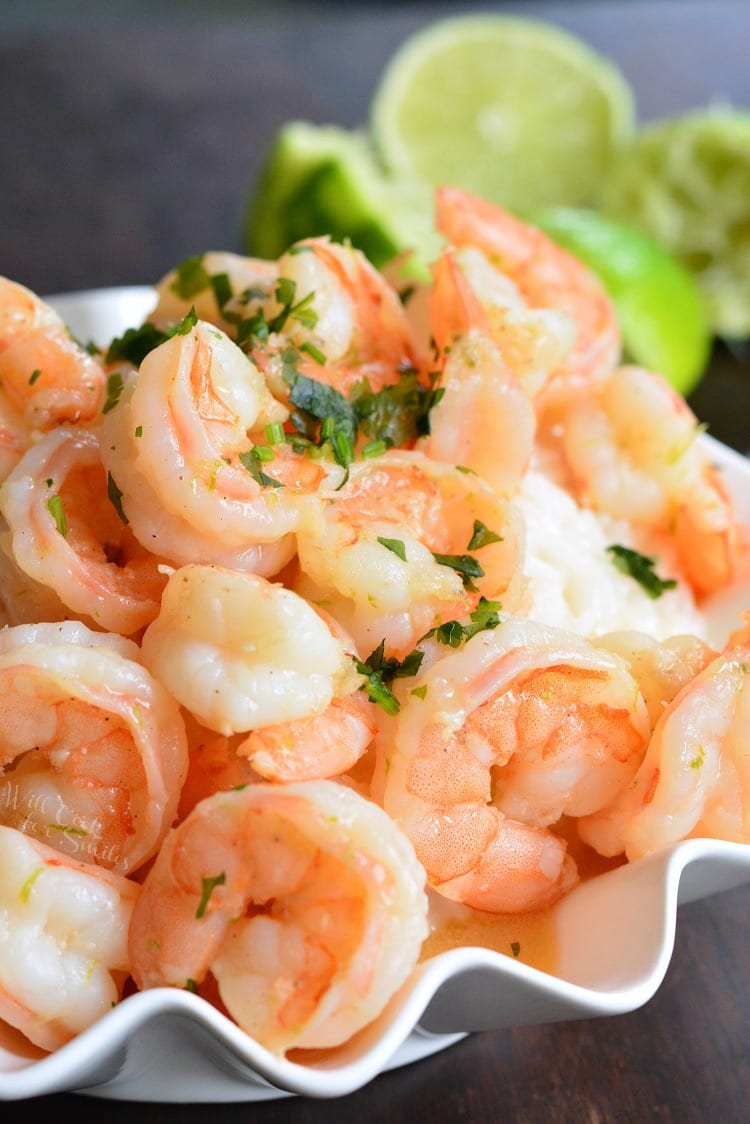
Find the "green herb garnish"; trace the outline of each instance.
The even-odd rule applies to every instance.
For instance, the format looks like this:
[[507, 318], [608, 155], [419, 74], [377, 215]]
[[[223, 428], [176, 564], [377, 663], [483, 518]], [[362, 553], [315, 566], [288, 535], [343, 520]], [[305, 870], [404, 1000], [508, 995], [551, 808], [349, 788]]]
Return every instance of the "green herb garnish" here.
[[120, 519], [125, 525], [129, 525], [129, 520], [124, 511], [122, 505], [122, 499], [123, 493], [116, 484], [110, 472], [107, 472], [107, 488], [108, 496]]
[[64, 538], [67, 534], [67, 521], [62, 500], [59, 494], [55, 493], [47, 499], [46, 505], [55, 522], [57, 530]]
[[661, 579], [656, 573], [654, 569], [657, 560], [626, 547], [618, 544], [607, 546], [607, 552], [611, 555], [614, 566], [621, 572], [634, 579], [651, 599], [657, 599], [666, 591], [676, 588], [677, 582], [673, 579]]
[[490, 544], [503, 541], [502, 537], [489, 529], [484, 523], [479, 520], [475, 520], [473, 526], [473, 532], [467, 547], [468, 550], [475, 550]]
[[382, 537], [377, 537], [377, 541], [383, 546], [394, 554], [403, 561], [406, 562], [407, 560], [405, 545], [402, 540], [393, 539]]
[[400, 705], [390, 688], [390, 684], [396, 678], [411, 677], [417, 674], [422, 662], [424, 653], [415, 648], [401, 662], [393, 657], [384, 658], [384, 639], [365, 661], [354, 660], [358, 672], [367, 678], [361, 689], [366, 691], [371, 701], [380, 705], [390, 716], [399, 713]]
[[[282, 482], [266, 474], [261, 467], [264, 459], [263, 454], [259, 452], [259, 446], [254, 448], [239, 455], [239, 459], [244, 468], [248, 471], [256, 482], [262, 486], [280, 488], [284, 486]], [[270, 450], [272, 455], [271, 459], [273, 459], [273, 450]]]
[[201, 877], [202, 890], [201, 898], [195, 915], [196, 919], [201, 919], [205, 914], [211, 895], [216, 887], [226, 884], [226, 872], [222, 871], [219, 875], [210, 877]]
[[102, 408], [102, 413], [107, 414], [116, 407], [123, 390], [124, 384], [123, 375], [119, 372], [114, 372], [107, 377], [106, 384], [106, 397], [105, 402]]

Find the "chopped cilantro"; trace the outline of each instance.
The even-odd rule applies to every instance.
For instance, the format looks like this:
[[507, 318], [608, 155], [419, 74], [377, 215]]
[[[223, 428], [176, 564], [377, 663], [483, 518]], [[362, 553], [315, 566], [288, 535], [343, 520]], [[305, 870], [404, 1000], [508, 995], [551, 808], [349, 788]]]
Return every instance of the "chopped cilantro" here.
[[192, 307], [179, 324], [169, 329], [166, 335], [170, 338], [174, 335], [187, 335], [197, 323], [198, 319], [194, 306], [190, 306]]
[[114, 339], [110, 344], [105, 357], [105, 363], [110, 364], [121, 362], [127, 362], [139, 368], [143, 360], [151, 351], [174, 336], [188, 334], [197, 322], [197, 315], [193, 306], [182, 321], [164, 332], [148, 321], [138, 328], [130, 328], [120, 337]]
[[466, 554], [458, 555], [441, 554], [433, 552], [433, 558], [438, 564], [448, 566], [457, 572], [462, 578], [465, 587], [470, 590], [475, 590], [472, 579], [484, 577], [484, 570], [478, 561], [470, 555]]
[[308, 340], [300, 345], [300, 351], [301, 351], [309, 355], [317, 364], [323, 366], [326, 362], [326, 357], [324, 353]]
[[106, 397], [105, 402], [102, 408], [102, 413], [107, 414], [116, 407], [123, 390], [124, 384], [123, 377], [120, 372], [114, 372], [107, 377], [106, 384]]
[[211, 895], [216, 887], [226, 884], [226, 872], [222, 871], [221, 873], [215, 876], [201, 878], [202, 888], [201, 898], [195, 915], [196, 919], [201, 919], [205, 914]]
[[43, 372], [38, 368], [33, 371], [28, 380], [28, 385], [33, 386]]
[[383, 441], [389, 447], [403, 447], [419, 437], [429, 433], [428, 413], [431, 408], [439, 401], [443, 394], [443, 389], [436, 390], [423, 386], [418, 382], [415, 372], [410, 368], [402, 372], [398, 382], [390, 386], [386, 386], [375, 392], [366, 378], [355, 383], [350, 393], [350, 402], [360, 429], [373, 441]]
[[175, 267], [175, 278], [169, 287], [176, 295], [185, 300], [190, 300], [194, 297], [208, 288], [211, 283], [211, 278], [203, 264], [203, 255], [187, 257]]
[[359, 673], [367, 677], [361, 689], [366, 691], [371, 701], [381, 705], [388, 714], [394, 715], [399, 712], [400, 704], [392, 692], [389, 685], [395, 678], [411, 677], [417, 674], [423, 659], [424, 653], [415, 648], [401, 662], [393, 657], [384, 658], [385, 641], [383, 640], [364, 662], [355, 659], [355, 665]]
[[129, 520], [124, 511], [122, 505], [122, 499], [123, 493], [116, 484], [110, 472], [107, 472], [107, 488], [108, 496], [120, 519], [125, 525], [129, 525]]
[[424, 684], [421, 686], [413, 689], [410, 694], [419, 698], [423, 700], [426, 696], [427, 692], [427, 684]]
[[142, 436], [143, 430], [143, 426], [139, 424], [135, 429], [134, 433], [135, 437], [139, 438]]
[[701, 769], [704, 763], [706, 751], [703, 745], [699, 745], [695, 756], [690, 760], [689, 765], [692, 770], [697, 771]]
[[239, 459], [244, 468], [248, 471], [256, 482], [262, 486], [268, 486], [276, 488], [281, 488], [284, 486], [282, 482], [266, 474], [262, 469], [263, 458], [258, 452], [257, 446], [252, 449], [239, 455]]
[[251, 316], [239, 321], [236, 328], [236, 338], [238, 345], [246, 350], [250, 349], [256, 341], [263, 342], [267, 341], [270, 333], [269, 326], [262, 311], [259, 310]]
[[275, 293], [276, 299], [282, 306], [281, 310], [268, 324], [269, 331], [274, 333], [283, 331], [288, 319], [295, 319], [304, 326], [308, 328], [314, 328], [317, 323], [318, 317], [314, 309], [310, 307], [315, 298], [314, 290], [295, 304], [296, 284], [292, 279], [281, 277], [278, 282]]
[[56, 493], [48, 498], [46, 505], [55, 522], [57, 530], [64, 538], [67, 534], [67, 521], [62, 500], [59, 494]]
[[225, 305], [234, 297], [229, 275], [225, 272], [210, 276], [210, 282], [218, 308], [223, 312]]
[[512, 954], [515, 959], [520, 955], [521, 946], [519, 942], [511, 942], [510, 949], [511, 947]]
[[502, 603], [481, 597], [476, 607], [469, 615], [469, 624], [464, 625], [454, 620], [445, 622], [432, 629], [422, 637], [420, 641], [433, 637], [440, 643], [454, 648], [467, 641], [481, 631], [494, 630], [499, 624], [499, 613]]
[[197, 983], [193, 978], [188, 978], [186, 982], [185, 989], [190, 992], [194, 994], [198, 993]]
[[673, 579], [661, 579], [654, 570], [656, 559], [639, 553], [622, 545], [615, 544], [607, 547], [607, 552], [611, 555], [614, 566], [620, 571], [638, 582], [651, 599], [657, 599], [666, 591], [675, 588], [678, 583]]
[[393, 553], [403, 561], [407, 561], [405, 545], [402, 540], [380, 537], [378, 535], [377, 542]]
[[473, 532], [467, 547], [468, 550], [475, 550], [490, 544], [503, 541], [502, 537], [489, 529], [484, 523], [479, 520], [475, 520], [473, 526]]

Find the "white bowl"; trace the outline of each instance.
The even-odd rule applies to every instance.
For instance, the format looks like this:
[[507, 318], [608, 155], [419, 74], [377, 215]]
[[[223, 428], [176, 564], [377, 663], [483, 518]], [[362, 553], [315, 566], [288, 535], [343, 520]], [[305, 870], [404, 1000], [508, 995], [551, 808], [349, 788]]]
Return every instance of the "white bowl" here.
[[[442, 1050], [469, 1031], [630, 1012], [649, 1000], [661, 983], [673, 951], [677, 905], [750, 881], [750, 846], [695, 838], [579, 885], [554, 910], [557, 975], [550, 975], [504, 955], [479, 948], [463, 948], [443, 953], [422, 964], [379, 1019], [349, 1043], [304, 1066], [271, 1054], [205, 1001], [183, 990], [157, 989], [128, 997], [94, 1026], [54, 1054], [41, 1057], [12, 1033], [0, 1041], [0, 1099], [13, 1099], [72, 1090], [112, 1099], [177, 1102], [262, 1101], [294, 1093], [323, 1097], [343, 1095], [360, 1088], [379, 1073]], [[154, 305], [153, 289], [130, 287], [51, 298], [78, 337], [102, 343], [143, 318]], [[745, 521], [750, 523], [750, 461], [706, 438], [714, 462], [720, 465]], [[716, 644], [736, 621], [737, 608], [750, 605], [750, 589], [716, 600]]]

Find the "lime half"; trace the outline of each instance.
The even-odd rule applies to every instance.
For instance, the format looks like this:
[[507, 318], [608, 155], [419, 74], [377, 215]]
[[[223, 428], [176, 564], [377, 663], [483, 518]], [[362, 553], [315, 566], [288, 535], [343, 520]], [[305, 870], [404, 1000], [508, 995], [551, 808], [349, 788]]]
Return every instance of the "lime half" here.
[[377, 266], [381, 266], [406, 249], [413, 249], [422, 262], [437, 254], [439, 243], [432, 227], [432, 202], [430, 189], [418, 183], [399, 182], [384, 176], [364, 135], [329, 126], [323, 127], [303, 122], [292, 122], [281, 129], [267, 158], [248, 211], [244, 240], [248, 253], [275, 259], [295, 241], [308, 236], [329, 235], [336, 240], [349, 240]]
[[372, 127], [375, 143], [387, 168], [395, 175], [414, 178], [430, 185], [449, 183], [469, 189], [514, 211], [559, 204], [576, 205], [594, 201], [604, 169], [634, 128], [634, 105], [630, 88], [617, 67], [576, 38], [551, 24], [495, 15], [471, 15], [436, 22], [405, 42], [383, 73], [372, 104]]
[[558, 208], [535, 215], [533, 221], [551, 238], [589, 266], [601, 279], [615, 304], [627, 357], [638, 364], [662, 373], [680, 393], [687, 396], [700, 380], [708, 361], [711, 337], [701, 295], [690, 273], [659, 244], [641, 232], [607, 219], [592, 211]]
[[659, 122], [643, 130], [617, 161], [604, 187], [603, 206], [608, 214], [640, 228], [669, 248], [695, 277], [703, 293], [711, 326], [717, 334], [732, 338], [750, 337], [750, 113], [720, 109], [696, 112]]

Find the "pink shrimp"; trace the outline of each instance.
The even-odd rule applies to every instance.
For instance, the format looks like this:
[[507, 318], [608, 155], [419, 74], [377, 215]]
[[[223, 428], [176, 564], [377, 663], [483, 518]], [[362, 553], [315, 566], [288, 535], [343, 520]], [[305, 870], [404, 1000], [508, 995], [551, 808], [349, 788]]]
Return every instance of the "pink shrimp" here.
[[21, 831], [0, 826], [0, 941], [4, 953], [0, 959], [0, 1018], [21, 1031], [32, 1042], [46, 1050], [55, 1050], [103, 1017], [119, 999], [129, 970], [127, 932], [139, 887], [123, 877], [66, 856]]
[[478, 909], [500, 913], [522, 912], [549, 906], [576, 882], [576, 869], [563, 841], [549, 829], [564, 815], [580, 816], [601, 807], [628, 784], [640, 764], [650, 731], [645, 704], [624, 662], [575, 635], [517, 619], [507, 619], [492, 631], [477, 633], [462, 648], [438, 660], [410, 687], [392, 731], [384, 730], [379, 747], [384, 806], [411, 839], [433, 887], [443, 895]]
[[550, 373], [550, 381], [571, 378], [590, 381], [608, 373], [617, 361], [621, 348], [618, 326], [613, 307], [601, 283], [585, 266], [552, 242], [541, 232], [489, 203], [458, 188], [442, 187], [436, 193], [437, 226], [453, 246], [477, 248], [501, 274], [505, 274], [517, 287], [522, 298], [531, 309], [558, 310], [570, 316], [576, 328], [575, 341], [569, 355]]
[[[252, 355], [267, 375], [277, 396], [283, 399], [290, 389], [276, 372], [282, 351], [290, 343], [300, 352], [295, 356], [299, 371], [308, 377], [332, 386], [347, 396], [354, 383], [366, 378], [375, 392], [398, 381], [403, 369], [422, 368], [423, 362], [398, 295], [359, 251], [321, 238], [309, 238], [296, 244], [279, 259], [278, 267], [281, 286], [266, 304], [265, 314], [271, 325], [285, 319], [267, 344], [259, 343]], [[291, 302], [281, 303], [284, 293], [292, 293]]]
[[332, 778], [347, 772], [366, 751], [377, 731], [372, 705], [362, 693], [356, 691], [342, 698], [334, 698], [323, 713], [295, 721], [261, 728], [251, 733], [237, 748], [237, 754], [248, 759], [255, 772], [269, 780], [283, 782]]
[[183, 724], [175, 703], [139, 662], [137, 645], [113, 634], [95, 633], [75, 621], [56, 624], [20, 625], [0, 632], [0, 769], [0, 817], [6, 825], [18, 827], [65, 853], [124, 874], [136, 869], [155, 853], [175, 816], [181, 787], [187, 770], [187, 749]]
[[[418, 451], [390, 450], [383, 455], [352, 465], [348, 481], [339, 490], [322, 493], [309, 505], [297, 535], [302, 574], [295, 587], [308, 598], [323, 602], [351, 634], [358, 648], [369, 654], [384, 639], [387, 653], [403, 657], [434, 624], [470, 613], [482, 595], [490, 601], [501, 597], [506, 608], [518, 610], [524, 601], [525, 585], [521, 569], [523, 550], [523, 524], [517, 511], [476, 475], [433, 460]], [[476, 580], [465, 581], [460, 568], [469, 566]]]
[[430, 433], [419, 446], [427, 455], [439, 461], [467, 467], [479, 474], [499, 493], [508, 495], [515, 491], [529, 463], [536, 426], [534, 408], [513, 372], [513, 361], [494, 345], [488, 318], [451, 252], [446, 252], [433, 268], [434, 284], [431, 294], [433, 329], [436, 343], [444, 358], [439, 383], [444, 395], [430, 410]]
[[[103, 446], [108, 469], [122, 494], [122, 506], [138, 538], [146, 547], [179, 564], [197, 561], [271, 573], [286, 565], [295, 550], [289, 536], [300, 519], [301, 500], [322, 485], [329, 475], [339, 481], [344, 473], [338, 466], [299, 455], [283, 442], [269, 447], [263, 427], [284, 421], [288, 411], [272, 397], [259, 370], [219, 329], [200, 321], [188, 334], [173, 337], [148, 354], [137, 377], [128, 381], [116, 407], [105, 416]], [[273, 460], [254, 460], [255, 444], [262, 444]]]
[[117, 485], [102, 465], [99, 436], [95, 431], [62, 427], [49, 433], [27, 452], [0, 489], [0, 510], [7, 520], [10, 533], [9, 547], [19, 568], [39, 584], [53, 590], [71, 613], [82, 614], [99, 626], [129, 636], [156, 617], [166, 577], [159, 572], [158, 559], [144, 550], [125, 523], [125, 515], [114, 506], [119, 500]]
[[133, 975], [140, 989], [167, 985], [203, 989], [210, 972], [217, 982], [222, 1002], [242, 1028], [273, 1052], [283, 1053], [293, 1047], [330, 1047], [342, 1043], [375, 1018], [414, 967], [427, 929], [423, 873], [407, 840], [380, 808], [343, 786], [326, 780], [286, 785], [250, 785], [239, 791], [220, 793], [201, 802], [169, 836], [145, 881], [131, 924], [129, 944]]
[[101, 363], [73, 340], [59, 316], [27, 288], [0, 276], [0, 393], [31, 428], [45, 430], [62, 422], [90, 421], [96, 414], [105, 382], [105, 375]]
[[728, 490], [700, 441], [697, 419], [685, 402], [662, 377], [642, 368], [622, 366], [593, 388], [574, 388], [557, 402], [555, 414], [560, 429], [563, 452], [572, 475], [573, 488], [588, 506], [629, 520], [636, 525], [661, 534], [674, 543], [684, 573], [700, 597], [713, 592], [731, 583], [747, 545]]
[[631, 785], [605, 807], [578, 822], [580, 836], [604, 856], [624, 852], [631, 861], [689, 837], [707, 837], [750, 843], [750, 645], [744, 641], [738, 645], [732, 644], [682, 688], [663, 713], [654, 730], [646, 755]]

